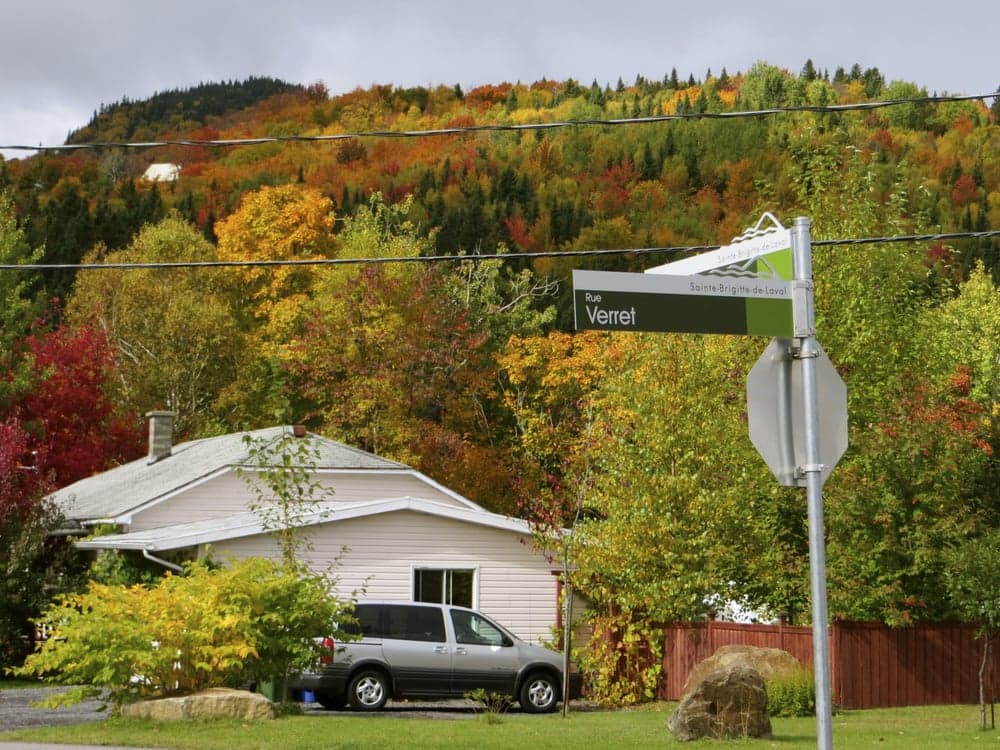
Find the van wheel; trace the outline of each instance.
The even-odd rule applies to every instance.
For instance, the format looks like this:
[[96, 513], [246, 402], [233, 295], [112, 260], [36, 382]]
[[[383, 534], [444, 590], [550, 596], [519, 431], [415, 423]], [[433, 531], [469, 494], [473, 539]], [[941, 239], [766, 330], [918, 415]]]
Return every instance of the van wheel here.
[[385, 674], [377, 670], [362, 670], [350, 679], [348, 690], [348, 699], [352, 708], [365, 711], [376, 711], [381, 709], [387, 701], [389, 689]]
[[555, 710], [558, 698], [558, 687], [554, 677], [541, 671], [528, 676], [522, 684], [519, 696], [520, 709], [527, 713], [547, 713]]
[[347, 701], [346, 696], [335, 694], [329, 691], [314, 691], [316, 702], [323, 708], [329, 710], [338, 710], [344, 708]]

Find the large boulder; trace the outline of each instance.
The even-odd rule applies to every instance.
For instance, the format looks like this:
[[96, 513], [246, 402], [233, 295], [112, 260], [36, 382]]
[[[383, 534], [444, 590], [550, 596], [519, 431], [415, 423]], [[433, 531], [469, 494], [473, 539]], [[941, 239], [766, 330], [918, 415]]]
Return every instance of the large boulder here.
[[195, 694], [145, 701], [124, 705], [121, 712], [123, 717], [159, 720], [178, 720], [217, 717], [244, 719], [274, 719], [277, 714], [275, 705], [263, 695], [246, 691], [223, 688], [212, 688]]
[[776, 677], [790, 677], [802, 669], [801, 663], [791, 654], [784, 650], [773, 648], [764, 648], [745, 645], [728, 645], [718, 648], [712, 655], [696, 665], [689, 676], [682, 691], [685, 695], [691, 687], [699, 683], [709, 674], [722, 667], [733, 665], [746, 665], [753, 669], [767, 682]]
[[680, 703], [668, 721], [668, 728], [677, 740], [686, 741], [708, 737], [718, 739], [741, 738], [767, 738], [771, 736], [771, 724], [767, 709], [767, 696], [761, 675], [752, 667], [744, 663], [732, 663], [720, 667], [703, 676], [697, 683], [689, 684]]

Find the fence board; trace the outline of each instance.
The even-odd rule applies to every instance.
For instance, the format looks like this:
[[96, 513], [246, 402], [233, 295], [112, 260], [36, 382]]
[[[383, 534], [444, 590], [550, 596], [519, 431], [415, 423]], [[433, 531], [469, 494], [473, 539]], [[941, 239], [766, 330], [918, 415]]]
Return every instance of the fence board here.
[[[982, 642], [976, 639], [976, 625], [950, 623], [922, 625], [904, 628], [889, 628], [880, 624], [837, 621], [829, 631], [833, 699], [837, 705], [846, 708], [894, 707], [912, 705], [978, 703], [978, 672], [982, 657]], [[743, 645], [782, 649], [794, 655], [804, 666], [812, 667], [812, 628], [783, 625], [750, 625], [734, 623], [673, 623], [664, 628], [663, 674], [659, 692], [661, 699], [677, 700], [681, 697], [685, 681], [695, 665], [724, 645]], [[987, 701], [998, 693], [998, 655], [993, 651], [985, 676]]]

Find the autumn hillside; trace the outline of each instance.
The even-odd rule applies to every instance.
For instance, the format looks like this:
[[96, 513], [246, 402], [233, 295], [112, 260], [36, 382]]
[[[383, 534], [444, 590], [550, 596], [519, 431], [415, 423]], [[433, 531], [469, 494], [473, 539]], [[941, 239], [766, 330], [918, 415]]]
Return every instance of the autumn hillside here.
[[[0, 478], [29, 459], [39, 470], [0, 484], [0, 501], [11, 507], [142, 451], [142, 413], [170, 408], [183, 439], [291, 422], [412, 465], [491, 509], [581, 529], [579, 569], [591, 601], [654, 618], [703, 616], [706, 595], [721, 592], [793, 618], [808, 611], [807, 539], [801, 494], [776, 484], [746, 438], [745, 376], [767, 341], [730, 336], [616, 335], [572, 332], [569, 275], [577, 267], [638, 271], [689, 247], [727, 243], [769, 211], [785, 222], [807, 215], [813, 228], [819, 337], [850, 389], [851, 448], [827, 484], [832, 613], [897, 623], [956, 616], [942, 580], [946, 549], [1000, 528], [1000, 493], [994, 449], [1000, 446], [1000, 301], [994, 280], [1000, 266], [1000, 136], [998, 99], [929, 101], [920, 82], [886, 81], [876, 68], [786, 71], [762, 62], [743, 72], [587, 84], [572, 80], [406, 88], [386, 84], [344, 93], [261, 78], [161, 93], [147, 100], [102, 104], [68, 141], [95, 147], [54, 151], [0, 163], [0, 257], [5, 265], [62, 265], [44, 270], [0, 270]], [[304, 259], [366, 260], [338, 265], [212, 266], [215, 261], [283, 261]], [[177, 181], [150, 183], [141, 177], [152, 162], [181, 165]], [[505, 253], [503, 259], [423, 263], [421, 257]], [[659, 252], [579, 255], [566, 252], [645, 248]], [[854, 245], [823, 241], [888, 238]], [[164, 262], [206, 265], [156, 269]], [[901, 100], [874, 108], [842, 106]]]

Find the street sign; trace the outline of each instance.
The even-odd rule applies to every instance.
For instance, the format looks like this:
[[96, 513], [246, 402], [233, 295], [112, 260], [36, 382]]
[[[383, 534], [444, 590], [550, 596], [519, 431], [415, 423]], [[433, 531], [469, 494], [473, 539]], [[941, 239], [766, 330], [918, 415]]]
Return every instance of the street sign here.
[[[792, 339], [774, 338], [747, 376], [747, 388], [749, 428], [751, 440], [780, 483], [787, 486], [805, 486], [805, 479], [800, 470], [807, 463], [804, 431], [802, 361], [792, 358]], [[822, 406], [818, 427], [818, 444], [821, 482], [823, 483], [848, 447], [848, 419], [846, 386], [822, 348], [816, 343], [817, 355], [814, 359], [817, 399]]]
[[738, 278], [699, 274], [684, 276], [653, 274], [573, 270], [575, 324], [577, 329], [734, 334], [743, 335], [793, 336], [792, 284], [782, 279]]
[[[720, 247], [715, 250], [646, 269], [645, 273], [656, 274], [687, 275], [713, 271], [725, 275], [766, 277], [771, 276], [792, 279], [791, 231], [781, 225], [773, 215], [765, 213], [756, 226], [747, 230], [729, 245]], [[768, 219], [774, 225], [765, 229], [760, 228]]]

